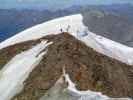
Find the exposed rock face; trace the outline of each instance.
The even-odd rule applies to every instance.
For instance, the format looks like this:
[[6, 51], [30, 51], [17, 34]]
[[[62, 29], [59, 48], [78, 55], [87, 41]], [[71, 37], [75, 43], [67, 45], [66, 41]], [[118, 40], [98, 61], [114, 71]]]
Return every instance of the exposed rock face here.
[[83, 43], [67, 33], [62, 33], [62, 34], [46, 36], [41, 39], [27, 42], [19, 44], [6, 48], [1, 51], [0, 50], [0, 55], [2, 55], [2, 57], [0, 57], [0, 61], [5, 57], [4, 62], [3, 60], [0, 64], [4, 65], [12, 56], [21, 51], [29, 48], [37, 43], [41, 40], [43, 39], [48, 40], [53, 42], [53, 44], [48, 47], [48, 51], [41, 62], [32, 72], [29, 77], [25, 82], [25, 86], [22, 92], [15, 96], [12, 100], [24, 100], [39, 100], [39, 98], [43, 96], [46, 91], [52, 87], [62, 74], [62, 68], [65, 64], [66, 68], [66, 72], [70, 75], [70, 77], [72, 80], [76, 85], [79, 90], [87, 90], [89, 89], [95, 91], [101, 91], [102, 93], [112, 97], [133, 97], [133, 66], [130, 66], [113, 59], [98, 53], [91, 48], [88, 47]]
[[121, 43], [129, 46], [133, 46], [133, 23], [132, 18], [118, 15], [113, 13], [105, 12], [107, 11], [93, 10], [89, 10], [87, 11], [88, 10], [84, 11], [83, 12], [82, 14], [84, 18], [83, 19], [84, 24], [88, 27], [89, 30], [99, 35], [101, 35], [110, 39]]
[[89, 90], [87, 91], [80, 91], [75, 88], [75, 85], [71, 80], [68, 74], [64, 73], [60, 78], [55, 84], [52, 88], [50, 88], [40, 100], [132, 100], [129, 98], [111, 98], [107, 96], [102, 94], [103, 93], [98, 92], [94, 92]]

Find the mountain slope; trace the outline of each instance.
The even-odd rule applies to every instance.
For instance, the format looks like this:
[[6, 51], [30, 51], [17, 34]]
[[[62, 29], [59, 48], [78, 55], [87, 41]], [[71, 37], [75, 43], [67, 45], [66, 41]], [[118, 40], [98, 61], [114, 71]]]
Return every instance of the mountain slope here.
[[111, 13], [107, 11], [93, 10], [87, 10], [82, 13], [83, 17], [83, 22], [85, 26], [87, 26], [90, 31], [102, 36], [118, 42], [132, 47], [133, 45], [133, 23], [132, 18], [123, 16], [115, 13]]
[[128, 98], [111, 98], [107, 96], [102, 94], [103, 93], [98, 92], [94, 92], [89, 90], [87, 91], [80, 91], [76, 89], [75, 85], [71, 80], [68, 74], [64, 72], [66, 71], [64, 69], [63, 74], [60, 78], [51, 89], [48, 90], [45, 94], [40, 100], [132, 100]]
[[[133, 67], [125, 64], [113, 59], [98, 53], [91, 48], [87, 46], [83, 43], [67, 33], [61, 33], [63, 34], [52, 35], [46, 36], [38, 40], [34, 40], [22, 43], [17, 44], [4, 49], [3, 50], [0, 55], [6, 56], [8, 60], [10, 57], [8, 59], [7, 53], [11, 54], [10, 53], [11, 50], [13, 55], [24, 50], [23, 45], [25, 45], [25, 49], [29, 48], [36, 44], [41, 40], [48, 40], [53, 42], [53, 44], [48, 47], [48, 49], [47, 53], [44, 57], [40, 64], [35, 67], [28, 78], [24, 83], [24, 87], [23, 91], [22, 91], [11, 100], [15, 100], [16, 97], [19, 100], [37, 100], [41, 98], [45, 93], [47, 90], [51, 88], [60, 77], [62, 74], [62, 69], [65, 65], [66, 72], [70, 75], [71, 80], [76, 84], [76, 87], [80, 90], [87, 90], [89, 89], [95, 91], [100, 91], [104, 94], [108, 95], [112, 97], [133, 97], [133, 89], [132, 87], [133, 83], [132, 79], [133, 75]], [[0, 61], [4, 59], [0, 57]], [[19, 48], [19, 50], [15, 49]]]
[[38, 25], [37, 25], [22, 32], [8, 39], [1, 43], [0, 44], [0, 49], [2, 49], [9, 46], [13, 45], [17, 43], [19, 43], [30, 40], [34, 40], [42, 37], [48, 35], [57, 34], [61, 32], [61, 29], [64, 33], [65, 32], [69, 31], [68, 32], [75, 37], [79, 39], [85, 43], [90, 47], [94, 49], [98, 52], [103, 54], [121, 61], [128, 64], [132, 65], [133, 63], [133, 48], [126, 46], [123, 45], [113, 41], [105, 38], [101, 36], [97, 35], [94, 33], [90, 32], [84, 24], [83, 22], [85, 17], [80, 14], [76, 14], [78, 15], [73, 15], [64, 17], [49, 21], [45, 23]]
[[[47, 43], [43, 41], [34, 47], [24, 52], [22, 52], [14, 57], [13, 58], [12, 60], [7, 63], [1, 71], [0, 84], [1, 82], [0, 89], [0, 99], [3, 100], [9, 100], [15, 95], [22, 90], [23, 86], [23, 83], [25, 80], [29, 75], [32, 70], [39, 64], [43, 57], [46, 53], [46, 51], [44, 49], [46, 49], [46, 47], [50, 44], [47, 44]], [[42, 52], [43, 50], [45, 51], [43, 52]]]
[[[133, 48], [123, 45], [103, 37], [89, 31], [83, 22], [84, 16], [80, 14], [76, 15], [68, 16], [60, 18], [35, 26], [20, 33], [8, 39], [0, 44], [0, 67], [2, 75], [1, 76], [0, 80], [7, 78], [12, 80], [20, 75], [21, 72], [17, 74], [15, 69], [23, 68], [24, 73], [28, 67], [31, 72], [27, 79], [24, 79], [24, 88], [16, 95], [11, 100], [39, 100], [55, 83], [59, 79], [62, 74], [62, 69], [65, 65], [66, 74], [70, 75], [70, 79], [76, 84], [76, 88], [80, 90], [86, 90], [99, 91], [108, 96], [113, 97], [133, 97], [133, 83], [132, 79], [133, 75], [133, 67], [132, 69], [133, 61]], [[38, 65], [34, 66], [29, 65], [23, 66], [24, 65], [30, 63], [33, 59], [28, 58], [30, 57], [32, 58], [32, 53], [34, 59], [37, 59], [38, 55], [46, 51], [39, 48], [42, 50], [41, 52], [37, 51], [35, 54], [38, 52], [40, 53], [35, 56], [33, 52], [29, 55], [25, 57], [23, 51], [28, 50], [42, 41], [46, 41], [53, 42], [47, 49], [47, 53], [43, 57], [41, 61]], [[4, 73], [9, 70], [13, 68], [11, 75], [7, 73], [8, 74], [2, 74]], [[18, 56], [21, 58], [15, 62], [11, 62]], [[7, 68], [8, 63], [11, 63], [11, 67]], [[13, 82], [7, 82], [10, 84], [17, 84]], [[23, 82], [18, 79], [18, 83]], [[13, 88], [13, 92], [11, 91], [13, 94], [15, 90]], [[17, 64], [17, 66], [18, 67], [13, 66]], [[31, 67], [34, 67], [32, 71]], [[17, 76], [12, 76], [12, 74], [15, 75]], [[21, 53], [23, 55], [20, 57]], [[6, 83], [4, 86], [6, 87]], [[6, 88], [9, 89], [11, 88]]]

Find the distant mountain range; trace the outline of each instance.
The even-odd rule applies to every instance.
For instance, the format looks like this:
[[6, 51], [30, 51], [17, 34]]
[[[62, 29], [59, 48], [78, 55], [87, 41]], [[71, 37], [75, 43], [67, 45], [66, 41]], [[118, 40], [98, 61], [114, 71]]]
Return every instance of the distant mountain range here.
[[[70, 9], [71, 13], [75, 13], [82, 12], [82, 13], [75, 15], [68, 16], [60, 18], [38, 25], [8, 39], [4, 42], [0, 43], [0, 67], [1, 71], [0, 86], [0, 100], [82, 100], [80, 99], [89, 100], [132, 100], [129, 98], [133, 98], [133, 48], [127, 47], [118, 43], [103, 37], [95, 34], [103, 35], [101, 34], [105, 33], [109, 34], [106, 36], [111, 36], [117, 38], [121, 37], [127, 39], [128, 35], [131, 37], [133, 34], [127, 32], [132, 32], [133, 27], [131, 18], [133, 17], [123, 16], [120, 15], [124, 13], [109, 13], [109, 11], [93, 9], [88, 7], [86, 8], [81, 8], [80, 11], [76, 9]], [[16, 23], [20, 18], [23, 23], [30, 21], [34, 21], [32, 18], [38, 16], [37, 13], [21, 13], [19, 12], [16, 17]], [[64, 16], [67, 12], [69, 15], [69, 11], [63, 12], [62, 9], [59, 15], [55, 12], [55, 16], [50, 17], [51, 19], [58, 16]], [[89, 30], [97, 32], [96, 34], [87, 30], [86, 25]], [[23, 15], [27, 16], [27, 19], [23, 19]], [[71, 27], [65, 32], [68, 25]], [[61, 27], [64, 32], [59, 31]], [[31, 18], [30, 19], [30, 14], [33, 14]], [[15, 16], [13, 15], [9, 19]]]
[[118, 14], [115, 14], [109, 13], [106, 11], [89, 10], [84, 12], [83, 13], [84, 18], [83, 20], [84, 24], [88, 27], [88, 31], [89, 29], [90, 31], [107, 38], [118, 42], [129, 46], [133, 47], [133, 19], [130, 17], [124, 16], [124, 15], [122, 16]]
[[63, 9], [59, 9], [55, 11], [47, 10], [39, 10], [21, 9], [0, 9], [0, 42], [14, 35], [19, 32], [23, 31], [25, 29], [35, 25], [55, 18], [72, 14], [75, 14], [80, 12], [84, 12], [89, 9], [89, 10], [93, 9], [101, 11], [106, 11], [112, 14], [112, 13], [116, 15], [125, 16], [126, 18], [129, 22], [132, 21], [133, 10], [133, 6], [129, 4], [124, 4], [122, 5], [112, 5], [104, 6], [106, 5], [94, 6], [89, 6], [91, 5], [85, 6], [74, 6], [67, 8]]

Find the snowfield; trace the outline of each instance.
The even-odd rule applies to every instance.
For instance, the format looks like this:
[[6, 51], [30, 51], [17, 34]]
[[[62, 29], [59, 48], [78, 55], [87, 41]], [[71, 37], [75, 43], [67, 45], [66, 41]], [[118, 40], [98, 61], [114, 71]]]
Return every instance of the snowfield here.
[[23, 31], [24, 32], [19, 33], [12, 37], [8, 39], [1, 43], [0, 44], [0, 49], [1, 49], [14, 44], [19, 43], [30, 40], [38, 39], [42, 37], [47, 35], [56, 34], [60, 33], [60, 29], [63, 29], [63, 31], [67, 31], [66, 30], [69, 24], [71, 27], [69, 31], [69, 32], [74, 34], [75, 32], [76, 34], [77, 30], [81, 31], [85, 29], [83, 28], [87, 28], [83, 25], [82, 20], [82, 15], [78, 14], [79, 15], [73, 15], [60, 18], [49, 21], [42, 24], [37, 25], [28, 29]]
[[41, 60], [46, 53], [46, 49], [44, 52], [41, 51], [47, 48], [46, 47], [52, 43], [46, 43], [46, 41], [45, 41], [43, 42], [42, 42], [29, 50], [28, 50], [17, 55], [10, 61], [8, 62], [0, 72], [0, 100], [9, 100], [23, 89], [23, 83], [29, 75], [33, 68], [36, 67], [36, 66]]
[[[97, 35], [89, 31], [84, 25], [82, 21], [83, 18], [81, 14], [76, 14], [78, 15], [74, 15], [60, 18], [35, 26], [24, 31], [8, 39], [1, 43], [0, 44], [0, 49], [10, 46], [14, 44], [19, 43], [26, 41], [40, 38], [47, 35], [60, 33], [60, 29], [63, 29], [65, 32], [68, 26], [70, 24], [70, 28], [69, 33], [70, 33], [78, 39], [85, 43], [86, 45], [103, 54], [121, 61], [130, 65], [133, 65], [133, 48], [129, 47], [123, 45], [113, 41]], [[23, 89], [23, 83], [29, 75], [33, 68], [41, 61], [43, 57], [46, 53], [46, 51], [42, 52], [47, 46], [51, 44], [52, 43], [47, 43], [43, 41], [39, 44], [29, 50], [28, 50], [17, 55], [10, 61], [6, 64], [0, 72], [0, 100], [9, 100]], [[132, 100], [130, 99], [122, 98], [114, 99], [97, 92], [87, 91], [78, 91], [75, 87], [74, 83], [70, 80], [69, 75], [65, 74], [62, 76], [65, 77], [65, 81], [64, 81], [62, 77], [58, 80], [54, 87], [50, 89], [40, 100]], [[65, 83], [63, 82], [68, 82], [68, 87], [66, 88], [62, 88], [61, 86]], [[48, 95], [50, 90], [51, 96], [47, 98], [47, 93]]]
[[70, 25], [69, 33], [70, 33], [77, 38], [84, 42], [84, 43], [98, 52], [113, 58], [125, 63], [130, 64], [128, 65], [133, 65], [133, 48], [129, 47], [105, 38], [101, 36], [99, 36], [94, 33], [93, 33], [86, 29], [88, 28], [83, 24], [82, 19], [83, 21], [83, 16], [80, 14], [76, 14], [78, 15], [73, 15], [60, 18], [55, 19], [44, 23], [42, 24], [37, 25], [22, 32], [8, 39], [1, 43], [0, 44], [0, 49], [7, 47], [14, 44], [23, 42], [25, 41], [37, 39], [47, 35], [53, 34], [57, 34], [60, 33], [60, 29], [63, 29], [63, 31], [66, 31], [68, 26]]
[[[98, 92], [94, 92], [89, 90], [87, 91], [80, 91], [76, 89], [75, 85], [71, 80], [68, 74], [65, 73], [65, 74], [61, 76], [61, 77], [51, 89], [47, 91], [47, 93], [39, 100], [133, 100], [129, 98], [111, 98], [107, 96], [102, 94], [103, 93]], [[66, 88], [66, 84], [68, 85]]]

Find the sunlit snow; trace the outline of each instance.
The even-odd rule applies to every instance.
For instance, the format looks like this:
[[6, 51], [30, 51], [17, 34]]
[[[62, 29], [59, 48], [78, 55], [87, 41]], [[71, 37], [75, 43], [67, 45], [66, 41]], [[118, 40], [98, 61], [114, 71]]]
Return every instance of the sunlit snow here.
[[44, 54], [46, 54], [46, 50], [43, 52], [42, 52], [47, 46], [51, 44], [52, 43], [46, 43], [46, 41], [42, 42], [34, 47], [28, 50], [17, 55], [10, 61], [8, 62], [0, 72], [0, 100], [10, 100], [10, 98], [14, 96], [16, 93], [20, 92], [23, 88], [23, 83], [26, 79], [34, 67], [40, 62], [43, 57]]
[[52, 34], [56, 34], [60, 33], [60, 29], [61, 29], [66, 32], [69, 25], [69, 33], [76, 37], [77, 38], [85, 43], [86, 45], [103, 54], [116, 59], [122, 62], [126, 63], [130, 65], [133, 65], [133, 48], [126, 46], [108, 39], [91, 32], [88, 29], [87, 31], [87, 27], [83, 24], [82, 19], [83, 21], [83, 16], [80, 14], [76, 14], [78, 15], [73, 15], [59, 18], [46, 22], [42, 24], [37, 25], [33, 27], [23, 31], [24, 32], [19, 33], [16, 35], [8, 39], [1, 43], [0, 44], [0, 49], [1, 49], [14, 44], [26, 41], [40, 38], [44, 36]]

